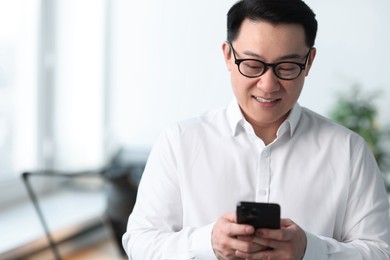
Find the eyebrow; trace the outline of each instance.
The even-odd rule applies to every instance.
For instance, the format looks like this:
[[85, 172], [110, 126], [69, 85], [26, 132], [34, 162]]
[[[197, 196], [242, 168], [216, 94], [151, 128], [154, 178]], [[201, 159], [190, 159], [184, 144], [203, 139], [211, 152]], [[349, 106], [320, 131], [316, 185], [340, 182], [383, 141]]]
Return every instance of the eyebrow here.
[[[279, 60], [292, 59], [297, 59], [305, 57], [295, 53], [292, 54], [290, 54], [280, 57]], [[250, 51], [244, 51], [243, 54], [256, 58], [260, 59], [264, 58], [261, 55], [254, 53]]]

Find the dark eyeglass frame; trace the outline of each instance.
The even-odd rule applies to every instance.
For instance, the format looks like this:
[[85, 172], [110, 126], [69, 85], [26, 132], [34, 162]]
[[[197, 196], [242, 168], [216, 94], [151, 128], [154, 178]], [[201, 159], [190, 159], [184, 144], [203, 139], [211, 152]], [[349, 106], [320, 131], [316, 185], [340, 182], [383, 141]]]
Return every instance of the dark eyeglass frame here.
[[[244, 76], [248, 78], [256, 78], [261, 76], [265, 73], [266, 73], [268, 67], [271, 67], [274, 74], [274, 75], [280, 79], [285, 80], [293, 80], [297, 78], [301, 75], [302, 71], [306, 69], [307, 63], [312, 49], [311, 47], [306, 55], [304, 63], [293, 62], [289, 61], [283, 61], [275, 63], [267, 63], [260, 60], [254, 59], [237, 59], [236, 54], [236, 52], [230, 40], [228, 43], [229, 44], [233, 54], [235, 60], [235, 64], [236, 64], [240, 73]], [[240, 64], [245, 61], [253, 61], [258, 62], [264, 65], [264, 69], [258, 75], [250, 76], [246, 75], [242, 72], [240, 68]], [[297, 76], [290, 78], [286, 78], [279, 75], [278, 74], [276, 67], [280, 65], [281, 64], [294, 64], [299, 66], [300, 70]]]

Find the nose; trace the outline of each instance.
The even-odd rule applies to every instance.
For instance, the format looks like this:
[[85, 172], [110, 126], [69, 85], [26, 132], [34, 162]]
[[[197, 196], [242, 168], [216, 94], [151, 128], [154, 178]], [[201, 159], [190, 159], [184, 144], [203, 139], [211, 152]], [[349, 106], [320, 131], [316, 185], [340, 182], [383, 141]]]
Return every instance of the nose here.
[[279, 80], [275, 74], [274, 73], [272, 68], [271, 67], [267, 67], [266, 70], [266, 72], [258, 78], [257, 84], [256, 86], [262, 90], [267, 93], [271, 93], [280, 90], [280, 84]]

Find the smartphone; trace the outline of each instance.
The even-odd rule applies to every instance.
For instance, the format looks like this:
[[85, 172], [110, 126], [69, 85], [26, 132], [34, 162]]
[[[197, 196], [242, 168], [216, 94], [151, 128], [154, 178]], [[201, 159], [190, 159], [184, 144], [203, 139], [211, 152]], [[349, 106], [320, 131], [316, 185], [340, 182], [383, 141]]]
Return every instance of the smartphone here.
[[280, 229], [280, 205], [275, 203], [266, 203], [250, 202], [246, 202], [242, 201], [237, 204], [237, 208], [236, 212], [237, 216], [237, 223], [242, 224], [247, 224], [251, 225], [256, 229], [261, 228]]

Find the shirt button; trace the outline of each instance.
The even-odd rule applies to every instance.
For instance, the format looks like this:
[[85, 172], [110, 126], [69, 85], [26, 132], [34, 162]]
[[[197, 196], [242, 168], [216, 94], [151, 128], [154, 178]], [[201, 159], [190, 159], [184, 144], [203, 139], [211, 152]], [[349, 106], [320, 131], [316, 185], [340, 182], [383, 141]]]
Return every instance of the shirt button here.
[[259, 193], [261, 196], [265, 196], [267, 193], [267, 191], [265, 190], [260, 190]]
[[269, 150], [265, 150], [264, 152], [263, 150], [262, 156], [265, 158], [270, 156], [270, 151]]

